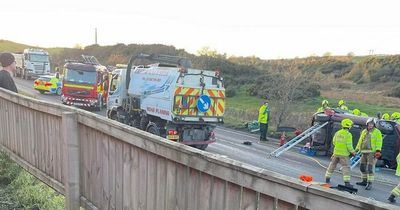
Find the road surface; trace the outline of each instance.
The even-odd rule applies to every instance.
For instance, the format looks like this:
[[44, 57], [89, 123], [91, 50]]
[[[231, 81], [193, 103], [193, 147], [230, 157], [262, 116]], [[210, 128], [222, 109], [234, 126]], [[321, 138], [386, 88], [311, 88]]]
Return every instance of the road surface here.
[[[297, 178], [301, 175], [313, 175], [314, 181], [323, 182], [326, 169], [329, 163], [329, 157], [310, 157], [299, 153], [296, 147], [284, 153], [277, 158], [272, 158], [267, 155], [279, 146], [277, 140], [271, 140], [266, 143], [259, 143], [257, 135], [222, 127], [217, 127], [216, 132], [217, 142], [210, 145], [206, 150], [209, 152], [222, 155], [230, 158], [236, 160], [269, 170], [292, 177]], [[352, 172], [352, 178], [351, 182], [359, 190], [358, 195], [385, 202], [391, 191], [400, 180], [400, 179], [394, 175], [394, 170], [384, 169], [377, 171], [375, 181], [373, 185], [373, 189], [369, 191], [360, 186], [356, 186], [354, 183], [360, 181], [359, 175], [359, 168], [355, 168]], [[59, 96], [48, 94], [41, 94], [32, 88], [33, 84], [33, 80], [23, 80], [15, 77], [16, 83], [19, 91], [27, 93], [38, 99], [44, 100], [57, 103], [61, 103]], [[338, 170], [333, 176], [331, 181], [333, 185], [342, 184], [342, 176]], [[106, 111], [94, 112], [104, 117]], [[243, 141], [252, 141], [252, 145], [244, 145]], [[400, 206], [399, 201], [396, 205]]]

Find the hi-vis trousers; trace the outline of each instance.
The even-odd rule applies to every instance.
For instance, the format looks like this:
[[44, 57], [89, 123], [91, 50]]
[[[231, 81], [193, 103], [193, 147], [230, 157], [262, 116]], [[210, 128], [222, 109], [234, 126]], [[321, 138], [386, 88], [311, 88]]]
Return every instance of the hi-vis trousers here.
[[342, 164], [343, 180], [345, 182], [349, 182], [350, 180], [350, 172], [349, 161], [349, 157], [347, 156], [340, 156], [332, 155], [331, 160], [331, 161], [325, 175], [326, 178], [330, 178], [338, 163], [340, 162], [341, 166]]

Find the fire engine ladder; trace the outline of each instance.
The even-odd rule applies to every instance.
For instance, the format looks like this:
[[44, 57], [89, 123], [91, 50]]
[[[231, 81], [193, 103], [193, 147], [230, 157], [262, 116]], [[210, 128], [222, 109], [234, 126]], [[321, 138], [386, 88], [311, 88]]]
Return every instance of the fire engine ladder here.
[[100, 65], [100, 64], [96, 58], [94, 56], [82, 55], [82, 57], [85, 63], [93, 64], [96, 65]]
[[191, 66], [191, 61], [188, 59], [182, 57], [166, 55], [162, 54], [147, 54], [141, 53], [136, 56], [136, 59], [146, 59], [152, 61], [160, 62], [164, 63], [177, 65], [181, 66], [185, 68], [190, 68]]
[[283, 145], [274, 151], [270, 153], [270, 156], [277, 157], [283, 153], [284, 152], [288, 150], [304, 140], [316, 132], [323, 127], [329, 123], [330, 122], [326, 122], [322, 124], [320, 124], [318, 123], [309, 128]]

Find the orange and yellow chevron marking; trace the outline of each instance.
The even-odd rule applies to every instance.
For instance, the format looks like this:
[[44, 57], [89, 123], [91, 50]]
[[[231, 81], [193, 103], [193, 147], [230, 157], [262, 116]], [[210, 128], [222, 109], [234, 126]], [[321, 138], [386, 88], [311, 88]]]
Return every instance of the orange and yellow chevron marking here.
[[182, 96], [175, 96], [175, 106], [178, 107], [181, 105]]
[[[211, 101], [210, 108], [206, 112], [202, 113], [197, 110], [197, 100], [201, 93], [201, 89], [197, 88], [177, 87], [175, 91], [175, 113], [180, 115], [199, 116], [223, 116], [225, 109], [225, 92], [222, 90], [217, 90], [207, 89], [202, 92], [209, 96]], [[182, 103], [183, 97], [186, 97], [188, 107], [182, 107]]]
[[177, 95], [181, 93], [182, 87], [177, 87], [175, 91], [175, 95]]
[[196, 107], [195, 99], [197, 98], [194, 97], [190, 97], [189, 99], [188, 106], [189, 108], [193, 108]]
[[220, 98], [218, 105], [218, 110], [217, 114], [218, 116], [222, 116], [224, 112], [224, 100], [221, 100]]
[[199, 95], [200, 93], [200, 89], [198, 88], [191, 88], [181, 87], [177, 87], [175, 91], [175, 95], [183, 95], [187, 96], [192, 95]]
[[215, 91], [213, 90], [207, 90], [209, 96], [211, 97], [215, 97], [215, 93], [214, 95]]
[[225, 98], [225, 95], [224, 91], [218, 91], [218, 94], [220, 98]]

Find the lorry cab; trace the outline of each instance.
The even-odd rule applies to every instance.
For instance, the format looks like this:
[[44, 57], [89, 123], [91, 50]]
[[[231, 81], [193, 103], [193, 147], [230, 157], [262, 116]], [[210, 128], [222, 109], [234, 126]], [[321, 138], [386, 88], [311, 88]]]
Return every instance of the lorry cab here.
[[107, 116], [112, 119], [115, 119], [116, 116], [112, 115], [117, 113], [117, 108], [122, 106], [122, 102], [125, 98], [122, 96], [127, 96], [127, 90], [125, 86], [126, 74], [126, 67], [125, 69], [117, 68], [111, 74], [109, 84], [107, 106]]
[[23, 53], [23, 66], [24, 70], [21, 74], [22, 77], [28, 79], [33, 78], [31, 77], [36, 78], [43, 75], [49, 75], [50, 73], [50, 60], [48, 52], [45, 51], [41, 49], [25, 49]]

